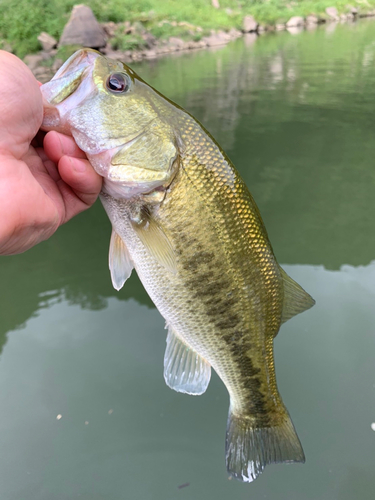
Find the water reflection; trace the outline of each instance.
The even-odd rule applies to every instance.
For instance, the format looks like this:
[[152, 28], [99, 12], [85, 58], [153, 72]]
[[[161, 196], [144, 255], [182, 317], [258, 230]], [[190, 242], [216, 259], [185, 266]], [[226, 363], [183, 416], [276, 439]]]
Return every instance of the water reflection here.
[[[110, 297], [104, 310], [85, 310], [53, 292], [42, 297], [44, 307], [20, 330], [11, 332], [0, 362], [0, 406], [2, 410], [0, 422], [0, 476], [4, 498], [27, 498], [31, 500], [94, 498], [176, 498], [180, 485], [190, 483], [186, 490], [187, 498], [201, 500], [209, 498], [223, 500], [232, 495], [241, 500], [249, 499], [249, 491], [236, 481], [228, 481], [223, 458], [223, 443], [228, 401], [226, 389], [215, 375], [206, 394], [195, 398], [175, 393], [165, 386], [162, 371], [165, 337], [164, 322], [157, 311], [130, 299], [123, 301]], [[373, 362], [375, 351], [374, 327], [375, 323], [375, 261], [368, 266], [344, 266], [338, 271], [327, 270], [322, 266], [294, 265], [284, 266], [287, 272], [310, 291], [318, 302], [314, 308], [284, 324], [275, 342], [276, 369], [280, 391], [298, 429], [308, 460], [304, 466], [271, 466], [250, 488], [254, 498], [314, 500], [318, 498], [345, 500], [349, 498], [349, 492], [357, 498], [368, 499], [371, 482], [370, 467], [360, 465], [373, 463], [372, 423], [375, 418], [373, 400], [375, 381]], [[348, 481], [356, 471], [363, 481], [353, 481], [348, 491]]]
[[301, 34], [304, 30], [304, 27], [302, 26], [295, 26], [293, 27], [288, 27], [287, 30], [291, 35], [297, 35]]

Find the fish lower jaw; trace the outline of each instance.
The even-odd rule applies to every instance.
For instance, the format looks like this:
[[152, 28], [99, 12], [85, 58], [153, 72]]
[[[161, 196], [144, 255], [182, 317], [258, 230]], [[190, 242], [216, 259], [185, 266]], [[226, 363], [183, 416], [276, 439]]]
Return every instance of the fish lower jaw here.
[[104, 176], [102, 191], [105, 194], [107, 194], [116, 199], [130, 199], [144, 194], [148, 194], [156, 187], [149, 183], [124, 183], [116, 181], [111, 180]]

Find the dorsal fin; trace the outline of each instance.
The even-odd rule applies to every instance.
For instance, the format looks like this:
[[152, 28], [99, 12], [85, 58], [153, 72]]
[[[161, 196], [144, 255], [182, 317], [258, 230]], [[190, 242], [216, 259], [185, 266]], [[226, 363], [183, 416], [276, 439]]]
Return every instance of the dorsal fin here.
[[280, 270], [283, 281], [284, 289], [284, 299], [282, 315], [282, 323], [284, 323], [291, 318], [296, 315], [310, 308], [315, 304], [315, 300], [297, 283], [280, 267]]

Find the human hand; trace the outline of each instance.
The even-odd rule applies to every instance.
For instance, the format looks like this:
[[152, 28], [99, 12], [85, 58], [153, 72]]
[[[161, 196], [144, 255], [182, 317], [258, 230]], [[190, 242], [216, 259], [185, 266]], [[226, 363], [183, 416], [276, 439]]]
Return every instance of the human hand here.
[[43, 139], [42, 132], [35, 137], [41, 125], [43, 116], [43, 105], [38, 83], [26, 65], [14, 55], [0, 50], [0, 254], [7, 255], [20, 253], [51, 236], [59, 226], [92, 205], [100, 192], [102, 179], [92, 168], [83, 152], [78, 148], [73, 139], [56, 132], [48, 132]]

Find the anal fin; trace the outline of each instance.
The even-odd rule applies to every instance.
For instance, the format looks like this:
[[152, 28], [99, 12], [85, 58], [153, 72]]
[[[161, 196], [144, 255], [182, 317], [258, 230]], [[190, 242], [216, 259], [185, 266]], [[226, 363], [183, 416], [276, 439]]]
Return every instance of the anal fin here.
[[283, 281], [284, 291], [284, 301], [282, 314], [282, 318], [281, 322], [284, 323], [291, 318], [300, 313], [310, 308], [315, 304], [315, 300], [297, 283], [280, 267], [279, 267]]
[[116, 290], [120, 290], [131, 274], [133, 267], [134, 267], [130, 257], [129, 253], [125, 244], [121, 238], [113, 228], [112, 230], [109, 253], [109, 267], [113, 286]]
[[168, 327], [167, 344], [164, 359], [164, 375], [165, 381], [168, 386], [176, 391], [192, 395], [201, 395], [206, 391], [211, 377], [211, 365], [206, 361], [194, 350], [185, 343], [179, 338], [171, 327]]

